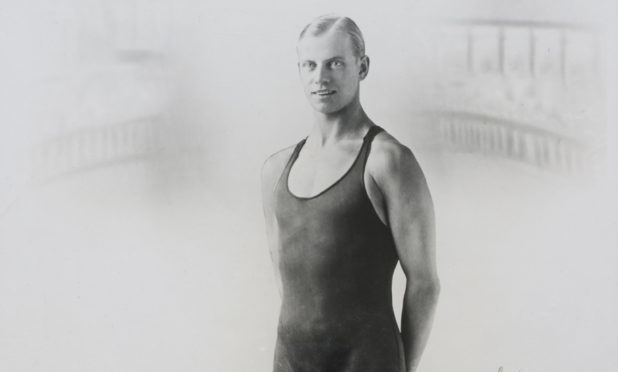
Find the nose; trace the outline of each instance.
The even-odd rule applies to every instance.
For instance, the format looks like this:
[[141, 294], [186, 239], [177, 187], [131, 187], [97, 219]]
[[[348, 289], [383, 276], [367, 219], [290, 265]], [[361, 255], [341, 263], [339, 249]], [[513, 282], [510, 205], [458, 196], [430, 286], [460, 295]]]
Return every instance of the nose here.
[[330, 80], [329, 72], [328, 71], [327, 66], [323, 65], [317, 65], [314, 71], [314, 82], [316, 85], [320, 85], [327, 84]]

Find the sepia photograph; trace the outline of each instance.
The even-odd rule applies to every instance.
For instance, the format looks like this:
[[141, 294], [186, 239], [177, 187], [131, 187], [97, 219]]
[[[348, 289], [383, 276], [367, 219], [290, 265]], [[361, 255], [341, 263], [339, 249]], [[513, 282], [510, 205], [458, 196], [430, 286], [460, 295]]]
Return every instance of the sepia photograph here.
[[5, 372], [198, 372], [581, 372], [618, 370], [618, 4], [616, 0], [436, 0], [396, 0], [391, 2], [315, 1], [79, 0], [0, 1], [0, 354], [0, 371]]

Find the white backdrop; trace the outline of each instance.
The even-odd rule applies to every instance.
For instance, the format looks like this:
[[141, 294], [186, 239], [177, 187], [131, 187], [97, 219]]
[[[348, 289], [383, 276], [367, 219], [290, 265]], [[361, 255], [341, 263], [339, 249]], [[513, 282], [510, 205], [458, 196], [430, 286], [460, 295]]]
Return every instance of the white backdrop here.
[[[279, 302], [264, 238], [258, 177], [263, 160], [272, 152], [301, 140], [310, 128], [311, 113], [297, 80], [295, 41], [303, 25], [319, 14], [335, 12], [355, 18], [365, 35], [372, 70], [361, 88], [362, 103], [371, 117], [414, 150], [428, 178], [437, 211], [439, 271], [443, 289], [432, 333], [420, 371], [539, 371], [615, 370], [618, 365], [618, 294], [615, 178], [616, 118], [615, 50], [617, 9], [613, 2], [487, 1], [398, 1], [366, 4], [350, 1], [321, 1], [312, 3], [231, 1], [223, 2], [144, 0], [25, 2], [0, 1], [0, 304], [0, 371], [268, 371], [271, 367]], [[433, 89], [441, 74], [434, 51], [451, 48], [422, 31], [446, 19], [479, 19], [508, 19], [593, 25], [601, 30], [599, 57], [603, 80], [596, 93], [606, 101], [599, 124], [607, 141], [594, 178], [568, 175], [485, 154], [455, 152], [436, 145], [426, 122], [414, 113], [445, 105]], [[394, 307], [400, 313], [403, 276], [398, 269], [394, 285]]]

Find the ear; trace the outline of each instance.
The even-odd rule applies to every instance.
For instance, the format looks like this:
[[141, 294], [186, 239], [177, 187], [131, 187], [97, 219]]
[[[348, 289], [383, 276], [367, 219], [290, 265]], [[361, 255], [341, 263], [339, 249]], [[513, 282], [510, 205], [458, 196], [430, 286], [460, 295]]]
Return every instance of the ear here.
[[369, 71], [370, 61], [369, 57], [367, 55], [363, 55], [365, 56], [360, 57], [360, 72], [359, 72], [361, 80], [365, 79]]

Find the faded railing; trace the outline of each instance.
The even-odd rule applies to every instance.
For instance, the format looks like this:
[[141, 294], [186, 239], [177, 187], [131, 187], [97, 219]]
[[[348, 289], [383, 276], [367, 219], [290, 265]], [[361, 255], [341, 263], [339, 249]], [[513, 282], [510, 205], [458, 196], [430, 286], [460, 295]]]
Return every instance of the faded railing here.
[[452, 111], [435, 111], [427, 113], [430, 122], [438, 128], [438, 133], [441, 141], [446, 150], [479, 153], [527, 163], [544, 169], [568, 173], [583, 173], [590, 168], [590, 160], [585, 144], [581, 141], [561, 134], [525, 124], [480, 114]]
[[121, 123], [77, 130], [46, 141], [34, 147], [32, 157], [33, 181], [40, 181], [64, 175], [110, 165], [149, 157], [161, 150], [162, 139], [157, 128], [161, 118], [152, 116]]
[[438, 24], [434, 53], [439, 57], [435, 66], [437, 79], [431, 102], [441, 102], [436, 106], [429, 103], [427, 124], [437, 130], [433, 132], [443, 150], [475, 153], [518, 161], [551, 171], [579, 173], [593, 169], [598, 156], [592, 149], [599, 149], [604, 137], [603, 106], [603, 90], [598, 88], [604, 78], [600, 55], [599, 31], [588, 25], [550, 22], [470, 19], [449, 21]]

